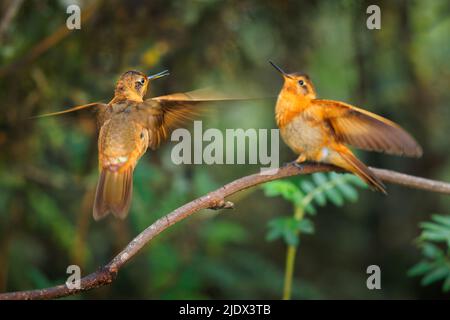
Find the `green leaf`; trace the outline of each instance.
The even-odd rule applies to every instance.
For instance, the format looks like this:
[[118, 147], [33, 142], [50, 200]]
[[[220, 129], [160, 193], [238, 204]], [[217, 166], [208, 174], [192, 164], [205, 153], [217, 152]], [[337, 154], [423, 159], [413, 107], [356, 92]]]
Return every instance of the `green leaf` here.
[[325, 193], [329, 200], [335, 205], [339, 207], [340, 207], [344, 204], [344, 200], [340, 193], [336, 191], [336, 190], [332, 188], [329, 188], [325, 190]]
[[435, 221], [441, 224], [446, 226], [448, 231], [450, 232], [450, 215], [445, 215], [447, 216], [441, 215], [433, 215], [432, 218]]
[[312, 221], [306, 218], [305, 218], [301, 220], [298, 225], [298, 230], [303, 233], [308, 234], [313, 234], [315, 230], [314, 229], [314, 225]]
[[447, 241], [449, 236], [447, 236], [438, 232], [432, 231], [424, 231], [423, 233], [422, 231], [421, 237], [422, 239], [431, 241], [438, 242]]
[[281, 237], [282, 235], [281, 231], [278, 229], [271, 229], [267, 232], [266, 239], [268, 241], [273, 241]]
[[425, 286], [431, 284], [447, 277], [448, 276], [450, 271], [449, 268], [445, 267], [440, 267], [432, 271], [425, 276], [424, 277], [421, 282], [421, 284]]
[[344, 175], [346, 180], [354, 185], [359, 187], [362, 188], [367, 189], [368, 187], [368, 185], [362, 180], [358, 177], [352, 174], [346, 174]]
[[286, 181], [272, 181], [267, 183], [266, 183], [262, 185], [265, 195], [268, 197], [280, 196], [282, 193], [282, 191], [281, 190], [285, 188]]
[[[424, 222], [419, 224], [422, 230], [418, 240], [419, 247], [422, 249], [422, 255], [426, 258], [409, 270], [408, 275], [416, 276], [417, 275], [424, 275], [421, 281], [422, 286], [428, 285], [444, 279], [441, 289], [445, 292], [450, 291], [450, 226], [448, 216], [436, 215], [432, 215], [432, 221]], [[446, 242], [446, 249], [442, 243], [442, 242]]]
[[437, 215], [433, 215], [431, 219], [435, 222], [424, 222], [420, 224], [420, 225], [423, 230], [421, 235], [421, 239], [436, 242], [446, 242], [450, 248], [450, 227], [448, 223], [449, 218], [447, 216]]
[[408, 270], [408, 276], [412, 277], [421, 275], [426, 273], [433, 269], [433, 265], [428, 262], [424, 261], [421, 261]]
[[310, 203], [306, 205], [305, 209], [306, 213], [310, 214], [311, 215], [316, 215], [317, 213], [317, 211], [314, 206]]
[[271, 241], [273, 241], [281, 237], [283, 232], [282, 228], [279, 226], [279, 222], [278, 219], [274, 219], [270, 221], [269, 222], [268, 224], [269, 230], [266, 236], [266, 240]]
[[306, 179], [305, 179], [301, 181], [300, 184], [301, 189], [307, 194], [311, 192], [315, 189], [315, 187], [313, 183]]
[[284, 233], [284, 239], [287, 245], [294, 246], [298, 246], [299, 244], [299, 239], [298, 235], [292, 232], [288, 232]]
[[327, 183], [328, 182], [328, 178], [327, 177], [324, 173], [319, 172], [317, 173], [312, 174], [312, 178], [315, 183], [317, 186], [321, 186]]
[[295, 206], [300, 206], [303, 200], [304, 196], [304, 195], [299, 189], [294, 192], [293, 192], [291, 196], [292, 202], [293, 202]]
[[432, 222], [424, 222], [420, 224], [421, 227], [426, 230], [435, 231], [444, 235], [450, 235], [450, 228], [444, 225], [440, 225]]
[[339, 190], [346, 199], [352, 202], [356, 202], [358, 199], [358, 193], [356, 189], [352, 186], [351, 185], [346, 183], [347, 182], [342, 182], [337, 185], [337, 189]]
[[422, 251], [424, 256], [431, 259], [440, 258], [443, 256], [443, 253], [441, 249], [434, 245], [430, 243], [424, 243], [422, 247]]
[[316, 194], [315, 192], [314, 198], [315, 202], [320, 206], [325, 206], [327, 202], [326, 197], [323, 193], [324, 192], [317, 192]]
[[297, 246], [299, 242], [298, 232], [300, 229], [301, 221], [296, 220], [292, 217], [283, 217], [277, 218], [272, 220], [268, 222], [269, 231], [266, 237], [267, 241], [272, 241], [279, 238], [283, 238], [286, 244], [290, 245]]
[[299, 188], [295, 184], [290, 181], [280, 180], [272, 181], [265, 184], [263, 186], [264, 191], [266, 196], [271, 197], [278, 196], [282, 196], [284, 199], [294, 203], [300, 202], [303, 197], [303, 195]]

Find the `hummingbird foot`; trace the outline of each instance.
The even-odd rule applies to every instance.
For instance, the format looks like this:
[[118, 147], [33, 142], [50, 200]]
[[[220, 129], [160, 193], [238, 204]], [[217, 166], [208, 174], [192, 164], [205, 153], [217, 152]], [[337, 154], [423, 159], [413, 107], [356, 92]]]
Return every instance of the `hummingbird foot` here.
[[305, 168], [303, 166], [307, 164], [308, 165], [320, 165], [320, 163], [312, 161], [307, 161], [301, 162], [301, 163], [296, 160], [293, 161], [284, 163], [284, 166], [293, 166], [297, 168], [301, 169]]
[[301, 169], [303, 164], [304, 163], [300, 163], [295, 160], [294, 161], [286, 162], [285, 161], [284, 166], [294, 166]]
[[294, 162], [291, 162], [293, 166], [294, 166], [300, 169], [303, 169], [303, 163], [300, 163], [296, 161], [292, 161]]

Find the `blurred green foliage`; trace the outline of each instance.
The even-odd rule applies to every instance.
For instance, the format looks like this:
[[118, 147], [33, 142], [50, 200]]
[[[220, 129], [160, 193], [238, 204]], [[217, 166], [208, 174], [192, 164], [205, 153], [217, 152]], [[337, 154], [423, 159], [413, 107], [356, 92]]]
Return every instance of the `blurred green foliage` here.
[[[282, 81], [267, 61], [272, 59], [287, 70], [308, 72], [313, 79], [320, 97], [343, 100], [391, 118], [411, 132], [423, 146], [424, 156], [421, 160], [392, 157], [373, 153], [358, 154], [368, 164], [442, 180], [450, 180], [450, 108], [450, 45], [450, 3], [446, 0], [381, 2], [382, 30], [366, 29], [366, 9], [373, 1], [161, 1], [79, 1], [82, 11], [92, 13], [82, 20], [81, 30], [59, 32], [65, 28], [67, 0], [24, 1], [0, 38], [0, 291], [31, 289], [65, 282], [67, 265], [78, 264], [85, 275], [107, 262], [126, 244], [153, 221], [181, 205], [236, 178], [260, 170], [254, 165], [201, 166], [197, 165], [174, 166], [170, 160], [171, 141], [156, 152], [148, 152], [136, 168], [134, 180], [134, 197], [130, 215], [126, 221], [105, 220], [95, 224], [91, 216], [93, 197], [98, 176], [96, 129], [93, 112], [85, 111], [48, 119], [30, 120], [30, 116], [92, 101], [108, 101], [112, 96], [115, 79], [124, 71], [134, 69], [149, 73], [170, 69], [171, 76], [154, 83], [150, 95], [156, 95], [211, 86], [243, 92], [276, 96]], [[237, 205], [233, 213], [202, 212], [174, 226], [159, 236], [122, 270], [114, 284], [71, 298], [279, 298], [283, 283], [285, 251], [283, 242], [265, 242], [266, 224], [290, 212], [290, 205], [281, 199], [267, 199], [259, 189], [239, 193], [233, 200]], [[328, 204], [314, 218], [315, 234], [303, 240], [293, 286], [293, 297], [298, 298], [425, 298], [442, 297], [440, 285], [423, 287], [405, 275], [405, 270], [421, 258], [411, 242], [418, 234], [417, 223], [426, 219], [426, 212], [449, 212], [450, 198], [389, 185], [387, 197], [363, 190], [357, 202], [341, 208]], [[275, 99], [219, 105], [205, 118], [204, 128], [274, 128], [273, 111]], [[382, 291], [369, 291], [366, 287], [366, 266], [378, 264], [382, 271]], [[280, 163], [291, 161], [296, 157], [281, 143]], [[0, 20], [12, 2], [8, 0], [0, 2]], [[351, 190], [339, 190], [342, 199], [355, 197]], [[327, 203], [339, 204], [339, 196], [329, 194]], [[317, 195], [313, 205], [322, 203], [324, 199]], [[290, 221], [276, 220], [282, 226]]]
[[280, 238], [284, 240], [287, 246], [286, 258], [285, 279], [283, 294], [283, 299], [291, 299], [292, 292], [291, 292], [297, 247], [300, 242], [300, 235], [305, 234], [314, 234], [314, 225], [312, 221], [305, 217], [305, 213], [314, 216], [317, 212], [316, 206], [324, 207], [329, 202], [339, 207], [343, 206], [346, 201], [352, 202], [356, 202], [358, 198], [358, 193], [356, 187], [367, 188], [367, 186], [361, 179], [354, 175], [350, 174], [339, 174], [332, 172], [327, 174], [319, 172], [311, 175], [311, 179], [303, 177], [291, 179], [301, 179], [297, 182], [286, 180], [277, 180], [266, 183], [262, 186], [267, 197], [280, 196], [291, 203], [294, 208], [294, 212], [292, 217], [282, 217], [271, 219], [268, 224], [269, 228], [266, 239], [270, 241]]
[[425, 286], [435, 283], [442, 280], [443, 282], [442, 289], [447, 292], [450, 291], [450, 216], [438, 215], [432, 215], [432, 221], [421, 223], [422, 232], [419, 238], [417, 239], [419, 248], [421, 249], [423, 260], [410, 269], [408, 273], [411, 276], [423, 276], [421, 284]]
[[[346, 201], [355, 202], [358, 200], [358, 192], [355, 187], [367, 188], [367, 185], [357, 177], [351, 174], [339, 174], [332, 172], [327, 174], [323, 173], [317, 173], [311, 174], [311, 179], [303, 177], [299, 178], [300, 181], [295, 182], [296, 179], [286, 180], [278, 180], [265, 183], [262, 188], [264, 189], [265, 195], [269, 197], [280, 196], [291, 203], [294, 207], [314, 216], [317, 212], [317, 206], [324, 207], [329, 202], [339, 207], [343, 206]], [[314, 233], [314, 226], [311, 220], [302, 215], [301, 219], [296, 219], [296, 217], [278, 217], [270, 220], [268, 224], [269, 228], [266, 239], [270, 241], [280, 238], [284, 239], [287, 245], [297, 246], [299, 242], [298, 233], [310, 234]]]

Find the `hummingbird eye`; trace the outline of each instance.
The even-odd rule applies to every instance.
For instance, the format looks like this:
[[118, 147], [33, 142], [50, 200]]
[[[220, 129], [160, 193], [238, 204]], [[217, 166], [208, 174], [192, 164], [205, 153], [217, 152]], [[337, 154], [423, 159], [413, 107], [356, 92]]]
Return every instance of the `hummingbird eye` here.
[[146, 80], [145, 78], [142, 78], [138, 79], [135, 83], [135, 89], [139, 91], [144, 85]]

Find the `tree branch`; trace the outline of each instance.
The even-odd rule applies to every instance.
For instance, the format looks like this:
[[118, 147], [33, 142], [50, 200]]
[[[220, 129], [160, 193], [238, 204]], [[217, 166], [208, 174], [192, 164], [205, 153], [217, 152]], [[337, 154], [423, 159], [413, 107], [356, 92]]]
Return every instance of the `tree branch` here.
[[[317, 172], [338, 171], [343, 171], [331, 165], [306, 163], [299, 166], [287, 165], [270, 175], [256, 174], [243, 177], [229, 183], [220, 188], [190, 202], [178, 208], [167, 215], [159, 219], [143, 231], [136, 237], [117, 255], [106, 265], [102, 267], [97, 271], [86, 276], [81, 279], [80, 289], [69, 289], [65, 284], [48, 288], [35, 290], [14, 292], [0, 294], [0, 300], [13, 299], [52, 299], [71, 295], [109, 284], [114, 281], [119, 270], [129, 261], [148, 243], [156, 236], [174, 224], [203, 209], [213, 209], [230, 208], [234, 205], [225, 198], [245, 189], [267, 182], [296, 175], [303, 175]], [[408, 187], [439, 193], [450, 194], [450, 184], [442, 182], [413, 176], [383, 169], [369, 168], [383, 181]]]

